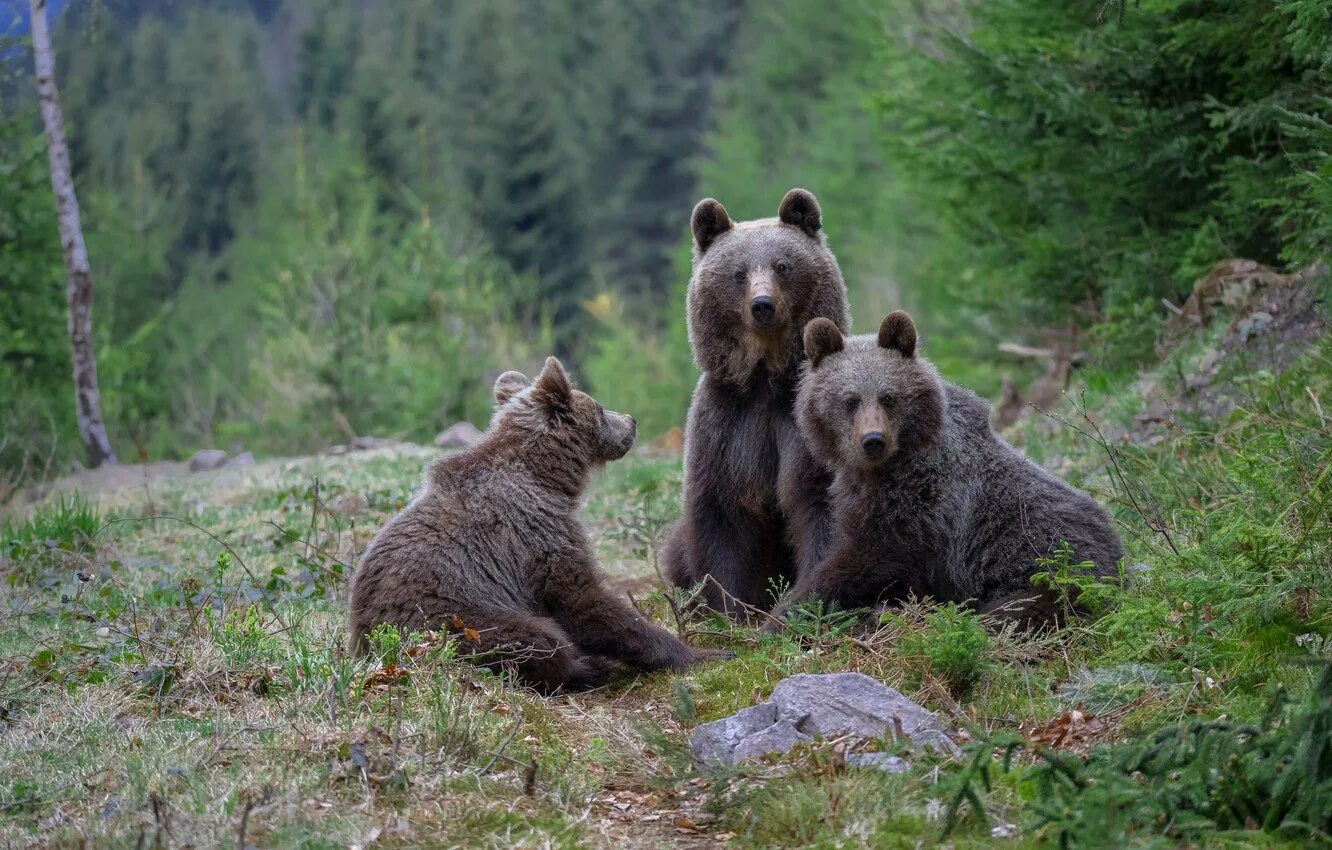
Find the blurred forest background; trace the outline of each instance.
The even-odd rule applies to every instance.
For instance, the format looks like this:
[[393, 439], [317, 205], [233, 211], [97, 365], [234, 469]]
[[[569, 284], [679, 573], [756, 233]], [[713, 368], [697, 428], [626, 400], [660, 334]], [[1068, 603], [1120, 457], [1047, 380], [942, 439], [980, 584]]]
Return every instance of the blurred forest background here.
[[[207, 444], [274, 454], [310, 451], [361, 433], [423, 440], [455, 420], [487, 421], [491, 380], [503, 368], [534, 368], [552, 350], [568, 358], [580, 382], [608, 406], [634, 412], [649, 436], [681, 423], [695, 377], [683, 324], [690, 208], [700, 196], [716, 196], [739, 218], [773, 215], [785, 189], [803, 185], [819, 195], [861, 332], [894, 306], [915, 310], [930, 352], [948, 377], [994, 396], [1001, 376], [1037, 367], [995, 352], [998, 341], [1040, 344], [1070, 334], [1109, 371], [1129, 371], [1150, 352], [1163, 297], [1177, 304], [1212, 263], [1236, 255], [1289, 269], [1325, 254], [1332, 235], [1332, 10], [1326, 0], [806, 0], [69, 0], [52, 19], [61, 93], [97, 293], [93, 316], [107, 429], [122, 460], [182, 457]], [[0, 468], [32, 476], [83, 456], [74, 421], [60, 249], [22, 14], [14, 10], [0, 57]]]

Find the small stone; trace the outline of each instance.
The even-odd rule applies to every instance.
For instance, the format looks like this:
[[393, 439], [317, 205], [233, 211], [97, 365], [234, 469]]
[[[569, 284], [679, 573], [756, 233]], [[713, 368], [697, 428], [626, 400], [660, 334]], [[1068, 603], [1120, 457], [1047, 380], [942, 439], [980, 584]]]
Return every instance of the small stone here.
[[434, 443], [437, 447], [444, 449], [467, 449], [477, 444], [482, 436], [482, 432], [471, 423], [466, 421], [460, 421], [440, 432], [435, 438]]
[[220, 468], [229, 461], [227, 452], [219, 449], [205, 449], [196, 452], [189, 462], [189, 468], [191, 472], [213, 471]]

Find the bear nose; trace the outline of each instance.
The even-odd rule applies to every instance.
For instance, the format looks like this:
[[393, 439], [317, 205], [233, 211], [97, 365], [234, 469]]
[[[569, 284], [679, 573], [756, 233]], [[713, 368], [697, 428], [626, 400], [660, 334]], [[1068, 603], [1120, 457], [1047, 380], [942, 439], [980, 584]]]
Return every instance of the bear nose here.
[[761, 295], [751, 299], [750, 306], [751, 315], [760, 327], [766, 327], [772, 323], [776, 312], [776, 304], [770, 296]]
[[882, 456], [887, 445], [885, 436], [880, 432], [870, 432], [861, 437], [861, 442], [862, 448], [866, 456], [873, 459]]

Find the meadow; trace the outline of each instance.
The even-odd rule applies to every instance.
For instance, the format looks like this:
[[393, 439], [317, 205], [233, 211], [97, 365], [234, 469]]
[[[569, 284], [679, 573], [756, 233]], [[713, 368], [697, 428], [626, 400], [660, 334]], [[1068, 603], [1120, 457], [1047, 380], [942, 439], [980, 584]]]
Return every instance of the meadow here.
[[[456, 660], [451, 642], [431, 634], [381, 640], [368, 661], [345, 652], [345, 584], [371, 534], [409, 499], [435, 449], [406, 444], [358, 452], [262, 460], [251, 468], [97, 485], [86, 478], [52, 485], [33, 506], [8, 514], [0, 563], [0, 842], [7, 846], [542, 847], [1307, 846], [1327, 842], [1332, 828], [1332, 428], [1332, 345], [1323, 332], [1303, 338], [1217, 319], [1209, 330], [1181, 336], [1149, 370], [1127, 377], [1089, 369], [1048, 415], [1029, 415], [1008, 437], [1035, 458], [1109, 506], [1131, 552], [1124, 586], [1087, 594], [1095, 613], [1058, 633], [1032, 636], [987, 628], [969, 611], [915, 600], [865, 627], [843, 612], [805, 611], [774, 637], [706, 615], [684, 616], [657, 576], [655, 558], [664, 528], [679, 514], [680, 454], [646, 445], [599, 473], [583, 510], [609, 580], [651, 616], [704, 645], [732, 648], [739, 657], [689, 672], [623, 681], [591, 693], [542, 698]], [[760, 701], [789, 674], [846, 670], [872, 674], [953, 721], [963, 757], [916, 755], [903, 775], [845, 766], [846, 742], [819, 742], [784, 757], [724, 770], [699, 769], [686, 746], [691, 727]], [[1080, 582], [1068, 564], [1048, 563], [1049, 580], [1062, 587]], [[1308, 302], [1327, 297], [1326, 275], [1312, 282]]]

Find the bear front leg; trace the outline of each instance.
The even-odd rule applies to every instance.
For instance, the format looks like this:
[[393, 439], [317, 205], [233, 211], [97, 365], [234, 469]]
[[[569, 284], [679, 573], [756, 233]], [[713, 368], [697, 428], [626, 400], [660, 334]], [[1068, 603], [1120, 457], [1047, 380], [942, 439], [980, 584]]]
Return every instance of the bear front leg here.
[[782, 578], [782, 572], [774, 563], [774, 557], [784, 549], [783, 532], [778, 518], [764, 519], [733, 506], [723, 505], [714, 498], [702, 496], [690, 506], [691, 555], [700, 579], [704, 582], [703, 595], [709, 607], [739, 621], [745, 618], [749, 607], [767, 609], [771, 603], [769, 595], [774, 581]]
[[809, 573], [826, 557], [832, 546], [833, 527], [831, 506], [828, 491], [834, 477], [809, 453], [797, 431], [792, 444], [783, 452], [783, 463], [779, 480], [779, 497], [787, 522], [787, 537], [796, 559], [796, 578]]
[[834, 605], [843, 610], [867, 607], [884, 600], [902, 600], [912, 593], [923, 595], [926, 589], [921, 582], [912, 578], [914, 572], [906, 561], [881, 552], [867, 556], [865, 547], [854, 543], [840, 547], [807, 573], [800, 576], [792, 589], [772, 613], [776, 621], [770, 621], [763, 630], [770, 633], [780, 629], [780, 623], [791, 608], [800, 604], [817, 600], [826, 605]]
[[642, 670], [672, 669], [681, 671], [701, 662], [734, 657], [729, 651], [692, 649], [666, 630], [648, 620], [625, 600], [606, 589], [590, 554], [569, 551], [547, 561], [544, 601], [551, 615], [571, 636], [582, 652], [610, 657]]

